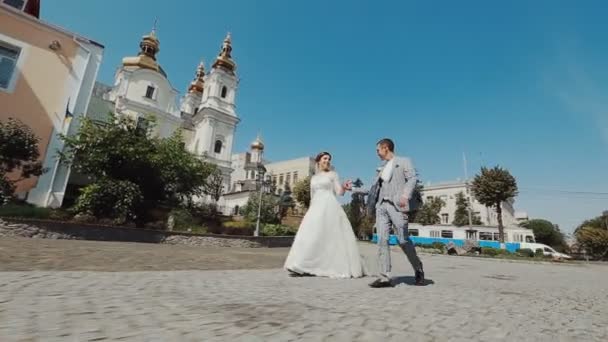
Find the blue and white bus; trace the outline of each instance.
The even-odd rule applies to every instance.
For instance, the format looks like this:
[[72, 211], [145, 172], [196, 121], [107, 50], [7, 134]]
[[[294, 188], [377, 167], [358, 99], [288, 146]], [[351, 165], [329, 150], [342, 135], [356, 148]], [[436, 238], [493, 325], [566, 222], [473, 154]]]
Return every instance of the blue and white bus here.
[[[446, 244], [452, 242], [458, 246], [463, 246], [466, 240], [473, 240], [478, 242], [480, 247], [495, 248], [500, 248], [499, 235], [497, 227], [483, 226], [467, 226], [459, 227], [451, 225], [431, 225], [425, 226], [411, 222], [409, 226], [410, 239], [417, 244], [431, 244], [436, 242]], [[535, 243], [535, 238], [532, 230], [520, 227], [505, 227], [504, 231], [505, 235], [505, 248], [512, 253], [521, 248], [521, 243]], [[391, 234], [388, 242], [392, 245], [398, 244], [397, 236]], [[377, 243], [377, 236], [375, 233], [371, 242]]]

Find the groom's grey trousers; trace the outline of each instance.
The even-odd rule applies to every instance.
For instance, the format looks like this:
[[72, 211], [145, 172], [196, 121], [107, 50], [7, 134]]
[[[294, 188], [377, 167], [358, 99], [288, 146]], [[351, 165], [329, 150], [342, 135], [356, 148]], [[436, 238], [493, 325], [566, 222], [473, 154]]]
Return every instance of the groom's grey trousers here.
[[381, 277], [388, 278], [391, 270], [391, 260], [389, 242], [389, 232], [391, 225], [394, 227], [394, 232], [398, 239], [401, 248], [407, 257], [410, 263], [415, 271], [423, 271], [422, 263], [418, 257], [413, 243], [409, 237], [408, 226], [408, 218], [407, 214], [400, 211], [389, 201], [383, 200], [376, 208], [376, 226], [378, 241], [378, 250], [379, 270]]

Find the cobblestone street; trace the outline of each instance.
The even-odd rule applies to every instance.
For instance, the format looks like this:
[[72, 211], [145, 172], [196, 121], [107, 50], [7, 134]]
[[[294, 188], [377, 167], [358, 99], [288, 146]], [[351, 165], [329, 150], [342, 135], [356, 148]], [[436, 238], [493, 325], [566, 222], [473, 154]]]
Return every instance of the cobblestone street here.
[[[213, 250], [188, 247], [79, 241], [2, 240], [0, 255], [4, 272], [0, 272], [0, 341], [287, 341], [291, 340], [330, 341], [496, 341], [500, 340], [529, 341], [608, 341], [608, 267], [601, 265], [579, 265], [515, 262], [422, 254], [430, 284], [424, 287], [412, 286], [411, 270], [397, 252], [395, 275], [402, 275], [396, 288], [372, 289], [366, 286], [373, 279], [337, 280], [318, 278], [291, 278], [279, 269], [287, 249]], [[374, 263], [375, 245], [361, 244], [362, 252], [370, 265]], [[67, 262], [65, 255], [77, 255], [80, 247], [95, 256]], [[42, 258], [28, 269], [22, 260]], [[146, 267], [126, 266], [128, 260], [137, 260]], [[214, 262], [215, 267], [194, 267]], [[36, 244], [43, 246], [36, 252]]]

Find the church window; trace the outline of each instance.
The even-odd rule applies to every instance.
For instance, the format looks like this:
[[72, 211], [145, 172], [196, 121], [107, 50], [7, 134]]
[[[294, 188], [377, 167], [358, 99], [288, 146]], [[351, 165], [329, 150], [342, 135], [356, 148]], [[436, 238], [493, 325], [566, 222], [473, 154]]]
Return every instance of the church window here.
[[21, 52], [19, 48], [0, 42], [0, 89], [8, 89], [15, 74], [17, 62], [20, 52]]
[[227, 94], [227, 87], [225, 86], [223, 86], [221, 90], [221, 96], [222, 98], [226, 98]]
[[145, 92], [145, 97], [149, 99], [154, 99], [155, 88], [152, 86], [147, 86], [146, 93]]
[[3, 2], [7, 5], [8, 5], [15, 8], [19, 10], [23, 10], [26, 2], [25, 0], [4, 0]]
[[220, 154], [222, 151], [223, 144], [221, 140], [216, 140], [214, 147], [214, 151], [216, 154]]
[[149, 122], [146, 118], [142, 117], [138, 117], [136, 124], [136, 130], [138, 134], [140, 134], [144, 135], [148, 133], [149, 126]]

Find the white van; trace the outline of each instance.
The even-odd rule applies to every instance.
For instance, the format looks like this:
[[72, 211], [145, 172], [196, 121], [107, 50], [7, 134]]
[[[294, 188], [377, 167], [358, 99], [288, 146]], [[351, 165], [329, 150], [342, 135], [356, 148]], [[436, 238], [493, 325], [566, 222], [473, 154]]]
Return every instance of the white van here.
[[559, 257], [565, 259], [571, 259], [572, 257], [566, 254], [555, 251], [553, 248], [544, 244], [538, 243], [527, 243], [521, 242], [520, 244], [520, 248], [523, 249], [531, 249], [535, 253], [537, 249], [542, 249], [545, 256], [554, 256]]

